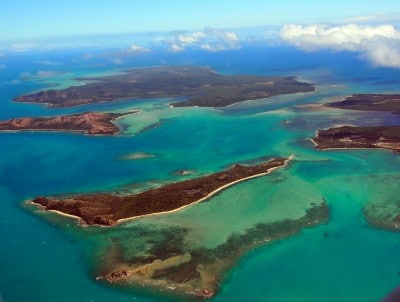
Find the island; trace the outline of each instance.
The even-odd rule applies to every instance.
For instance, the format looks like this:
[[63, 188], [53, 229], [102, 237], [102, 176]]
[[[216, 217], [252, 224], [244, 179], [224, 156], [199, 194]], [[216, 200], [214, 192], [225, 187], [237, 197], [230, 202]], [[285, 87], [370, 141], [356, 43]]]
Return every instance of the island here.
[[[134, 227], [136, 233], [141, 233], [138, 245], [114, 238], [111, 232], [109, 244], [97, 252], [100, 258], [93, 272], [95, 280], [119, 287], [144, 287], [157, 291], [185, 297], [210, 298], [217, 293], [225, 274], [243, 254], [256, 247], [297, 234], [304, 228], [311, 227], [327, 221], [329, 214], [329, 209], [325, 199], [321, 197], [321, 201], [312, 204], [297, 218], [279, 220], [271, 222], [260, 222], [240, 233], [233, 233], [226, 240], [214, 246], [206, 247], [186, 243], [187, 228], [176, 226], [164, 227], [157, 231], [157, 238], [153, 238], [154, 230], [147, 225], [136, 224], [127, 229], [127, 238]], [[135, 218], [172, 212], [200, 202], [204, 202], [214, 195], [229, 187], [246, 180], [265, 175], [277, 168], [285, 166], [291, 158], [277, 158], [255, 165], [235, 165], [223, 171], [185, 181], [169, 184], [133, 195], [119, 196], [111, 194], [98, 194], [73, 196], [63, 198], [37, 197], [30, 202], [48, 211], [78, 218], [82, 224], [91, 225], [110, 226]], [[143, 244], [142, 239], [152, 238], [149, 244]], [[118, 233], [125, 228], [115, 228]]]
[[285, 76], [225, 75], [220, 74], [207, 67], [194, 67], [180, 66], [176, 67], [162, 66], [161, 67], [139, 68], [128, 70], [119, 75], [91, 78], [77, 78], [86, 84], [59, 90], [53, 89], [15, 97], [13, 101], [17, 102], [45, 104], [49, 107], [69, 107], [93, 103], [114, 101], [122, 99], [145, 98], [182, 98], [177, 102], [173, 102], [170, 106], [177, 107], [197, 106], [206, 107], [223, 107], [239, 102], [270, 97], [283, 94], [314, 91], [315, 87], [309, 83], [297, 81], [294, 76]]
[[354, 94], [341, 101], [328, 103], [324, 106], [345, 109], [355, 110], [376, 111], [386, 111], [391, 112], [396, 114], [400, 114], [400, 94]]
[[312, 138], [313, 143], [315, 144], [316, 148], [323, 150], [330, 149], [348, 149], [373, 148], [388, 149], [398, 153], [400, 152], [400, 126], [383, 126], [363, 127], [341, 126], [318, 131], [316, 137]]
[[277, 158], [257, 165], [249, 166], [241, 165], [237, 164], [224, 171], [197, 178], [175, 183], [169, 184], [159, 188], [153, 189], [132, 195], [117, 195], [106, 193], [73, 196], [63, 199], [59, 199], [51, 197], [38, 197], [30, 201], [34, 204], [39, 205], [45, 209], [78, 218], [82, 224], [110, 226], [127, 220], [148, 215], [154, 215], [178, 210], [192, 204], [201, 202], [230, 186], [243, 181], [268, 174], [272, 169], [283, 166], [288, 162], [289, 158]]
[[87, 112], [78, 114], [50, 117], [29, 117], [17, 118], [4, 121], [0, 121], [0, 131], [25, 131], [29, 130], [40, 131], [70, 131], [83, 132], [89, 135], [110, 135], [119, 133], [119, 128], [112, 122], [119, 117], [138, 112], [136, 111], [132, 111], [128, 113], [116, 113], [94, 112]]
[[[346, 126], [335, 127], [318, 131], [316, 137], [311, 139], [316, 148], [323, 150], [326, 149], [346, 149], [371, 148], [388, 149], [398, 153], [400, 150], [400, 126], [390, 126], [384, 125], [364, 127], [350, 126]], [[394, 114], [400, 114], [400, 94], [355, 94], [341, 101], [328, 103], [323, 106], [351, 110], [378, 111], [391, 112]]]
[[[340, 126], [318, 131], [316, 137], [311, 139], [316, 148], [323, 150], [332, 149], [368, 149], [373, 148], [390, 150], [396, 153], [400, 153], [400, 125], [396, 126], [380, 125], [378, 126], [359, 127], [357, 126]], [[400, 114], [400, 94], [355, 94], [341, 101], [325, 104], [326, 107], [337, 108], [351, 110], [378, 111], [391, 112], [394, 114]], [[386, 200], [377, 199], [369, 202], [364, 205], [362, 211], [367, 222], [371, 225], [380, 228], [396, 231], [400, 231], [400, 203], [396, 199]]]

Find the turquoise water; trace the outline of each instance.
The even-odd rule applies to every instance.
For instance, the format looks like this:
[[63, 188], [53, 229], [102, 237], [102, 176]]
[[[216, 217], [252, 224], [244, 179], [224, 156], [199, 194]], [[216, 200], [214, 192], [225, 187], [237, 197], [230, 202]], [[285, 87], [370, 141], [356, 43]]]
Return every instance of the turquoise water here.
[[[378, 69], [363, 65], [358, 59], [342, 55], [309, 57], [286, 50], [292, 56], [283, 62], [273, 50], [260, 62], [244, 51], [226, 55], [206, 54], [189, 57], [165, 57], [169, 64], [187, 64], [210, 65], [224, 73], [295, 74], [319, 84], [317, 92], [242, 103], [225, 109], [185, 108], [170, 108], [166, 99], [123, 101], [65, 109], [52, 110], [29, 104], [15, 104], [10, 101], [13, 96], [48, 86], [69, 85], [74, 77], [116, 71], [111, 66], [82, 68], [82, 62], [57, 66], [55, 71], [65, 72], [53, 77], [18, 81], [21, 72], [37, 73], [43, 67], [35, 65], [36, 58], [23, 57], [24, 65], [20, 65], [12, 58], [0, 75], [0, 118], [80, 112], [88, 110], [117, 111], [137, 109], [142, 111], [117, 121], [123, 130], [122, 135], [114, 137], [93, 137], [64, 133], [0, 133], [0, 238], [3, 247], [0, 251], [0, 300], [13, 301], [164, 301], [165, 296], [140, 289], [125, 291], [105, 286], [95, 281], [96, 270], [100, 263], [99, 252], [108, 246], [110, 237], [123, 242], [126, 253], [144, 252], [149, 240], [158, 240], [157, 232], [165, 228], [187, 229], [184, 245], [212, 248], [224, 242], [231, 234], [244, 232], [256, 223], [301, 217], [310, 204], [327, 200], [331, 211], [329, 223], [305, 230], [299, 235], [257, 248], [242, 257], [226, 275], [215, 301], [378, 301], [387, 293], [400, 284], [400, 237], [398, 233], [374, 229], [364, 221], [361, 210], [363, 205], [379, 197], [389, 203], [398, 196], [396, 183], [400, 177], [400, 156], [386, 151], [316, 151], [308, 140], [319, 129], [342, 124], [379, 125], [385, 123], [400, 124], [400, 116], [362, 112], [347, 113], [341, 110], [321, 110], [304, 104], [318, 104], [356, 92], [389, 92], [398, 90], [398, 71]], [[34, 196], [81, 192], [113, 191], [130, 192], [217, 171], [239, 162], [251, 163], [277, 156], [295, 156], [288, 166], [269, 175], [239, 184], [223, 192], [206, 202], [177, 213], [133, 221], [111, 229], [99, 228], [80, 229], [73, 221], [47, 214], [36, 215], [21, 205], [23, 201]], [[135, 160], [123, 160], [124, 156], [139, 152], [156, 156]], [[173, 173], [178, 170], [191, 170], [193, 175], [179, 176]], [[141, 227], [149, 230], [144, 237], [139, 235]], [[147, 63], [154, 66], [159, 63], [155, 57]], [[244, 65], [242, 57], [252, 58]]]

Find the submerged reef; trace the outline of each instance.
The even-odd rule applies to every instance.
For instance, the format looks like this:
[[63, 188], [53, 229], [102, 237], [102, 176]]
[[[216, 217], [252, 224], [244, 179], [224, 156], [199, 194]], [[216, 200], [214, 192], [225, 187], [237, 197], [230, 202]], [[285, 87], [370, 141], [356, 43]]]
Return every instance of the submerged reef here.
[[[225, 274], [243, 254], [258, 246], [264, 245], [300, 232], [302, 228], [313, 226], [327, 221], [329, 214], [329, 209], [325, 202], [318, 205], [314, 205], [306, 211], [304, 216], [298, 219], [287, 219], [280, 221], [268, 223], [259, 223], [241, 233], [234, 233], [223, 243], [213, 248], [197, 247], [185, 243], [186, 229], [173, 227], [167, 228], [157, 231], [159, 239], [138, 247], [139, 250], [124, 249], [121, 242], [114, 238], [110, 246], [103, 253], [97, 269], [96, 279], [108, 283], [114, 284], [119, 287], [144, 286], [153, 289], [180, 295], [205, 298], [210, 298], [218, 292], [220, 283], [223, 279]], [[148, 228], [142, 227], [141, 231], [135, 230], [144, 238], [152, 232]]]
[[[232, 232], [224, 239], [212, 246], [203, 245], [201, 241], [195, 244], [191, 241], [190, 228], [181, 225], [155, 224], [157, 220], [140, 220], [111, 228], [89, 228], [88, 231], [104, 233], [106, 239], [96, 253], [94, 272], [96, 280], [122, 288], [142, 287], [184, 297], [210, 298], [216, 294], [225, 275], [243, 254], [256, 247], [299, 233], [302, 228], [310, 227], [327, 221], [330, 212], [324, 198], [320, 203], [313, 202], [296, 218], [285, 218], [269, 222], [257, 222], [239, 232]], [[254, 166], [235, 165], [227, 170], [202, 177], [163, 186], [133, 195], [123, 196], [108, 194], [98, 194], [70, 197], [63, 200], [53, 198], [39, 197], [33, 200], [34, 204], [39, 205], [47, 210], [55, 210], [60, 213], [77, 217], [87, 224], [111, 225], [140, 216], [148, 216], [162, 212], [174, 212], [194, 203], [206, 201], [217, 192], [243, 181], [268, 174], [272, 169], [284, 166], [288, 162], [289, 158], [277, 158]]]
[[372, 225], [380, 228], [397, 231], [400, 231], [400, 199], [397, 203], [393, 204], [388, 204], [384, 205], [380, 204], [372, 203], [369, 204], [363, 208], [363, 213], [367, 222]]
[[[353, 149], [374, 148], [391, 150], [396, 153], [400, 153], [400, 125], [392, 126], [381, 125], [377, 126], [362, 127], [352, 126], [341, 126], [318, 131], [316, 137], [311, 138], [317, 149]], [[355, 94], [341, 101], [324, 104], [329, 107], [351, 110], [390, 112], [394, 114], [400, 114], [400, 94]], [[387, 200], [381, 200], [383, 194], [379, 194], [376, 198], [368, 203], [363, 208], [363, 213], [366, 220], [370, 225], [380, 228], [398, 231], [400, 230], [400, 202], [397, 195]], [[393, 180], [396, 185], [398, 180]]]

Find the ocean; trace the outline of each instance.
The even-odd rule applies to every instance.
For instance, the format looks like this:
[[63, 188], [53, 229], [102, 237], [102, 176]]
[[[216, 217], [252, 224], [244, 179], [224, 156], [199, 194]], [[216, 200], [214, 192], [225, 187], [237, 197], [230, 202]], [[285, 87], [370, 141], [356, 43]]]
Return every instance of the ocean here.
[[[120, 243], [125, 253], [132, 256], [140, 253], [143, 246], [157, 240], [164, 231], [186, 229], [184, 244], [211, 249], [223, 243], [233, 234], [242, 234], [257, 223], [300, 218], [310, 205], [326, 200], [330, 210], [329, 222], [302, 230], [299, 234], [261, 246], [244, 254], [226, 274], [213, 301], [379, 301], [400, 284], [400, 234], [375, 228], [367, 224], [362, 214], [363, 206], [371, 202], [399, 204], [400, 156], [385, 150], [317, 151], [309, 140], [317, 130], [343, 124], [360, 125], [400, 125], [400, 116], [389, 113], [351, 112], [338, 109], [323, 110], [310, 104], [318, 104], [341, 99], [353, 93], [391, 93], [400, 91], [400, 70], [373, 67], [354, 54], [335, 52], [304, 53], [286, 46], [267, 47], [260, 46], [222, 52], [150, 53], [124, 58], [124, 64], [116, 65], [109, 61], [103, 50], [78, 50], [8, 54], [0, 58], [1, 64], [5, 66], [0, 72], [0, 119], [28, 116], [46, 116], [92, 111], [121, 112], [138, 108], [142, 112], [121, 118], [117, 122], [123, 131], [118, 136], [96, 137], [73, 133], [39, 132], [0, 133], [0, 268], [0, 301], [94, 301], [173, 301], [180, 298], [138, 287], [127, 289], [103, 284], [95, 279], [111, 241]], [[274, 97], [270, 99], [243, 102], [226, 108], [169, 108], [172, 99], [128, 100], [51, 110], [35, 104], [18, 104], [11, 101], [14, 96], [41, 89], [66, 87], [76, 84], [75, 77], [118, 73], [128, 68], [159, 65], [185, 65], [208, 66], [224, 74], [295, 75], [316, 85], [317, 92]], [[72, 220], [52, 214], [35, 212], [23, 202], [35, 196], [112, 191], [125, 194], [219, 171], [237, 163], [250, 163], [279, 156], [287, 157], [292, 155], [293, 159], [288, 166], [275, 171], [269, 175], [241, 183], [226, 190], [205, 202], [172, 214], [135, 220], [112, 228], [80, 227]], [[153, 156], [135, 159], [125, 159], [129, 154], [148, 154]], [[190, 176], [180, 176], [175, 171], [190, 170]]]

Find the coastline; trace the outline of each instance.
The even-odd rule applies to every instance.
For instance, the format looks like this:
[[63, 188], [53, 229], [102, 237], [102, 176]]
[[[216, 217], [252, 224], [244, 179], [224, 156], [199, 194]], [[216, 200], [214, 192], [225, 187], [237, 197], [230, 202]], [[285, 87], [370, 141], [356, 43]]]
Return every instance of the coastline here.
[[[399, 151], [395, 149], [388, 147], [383, 147], [385, 146], [379, 147], [381, 146], [361, 147], [322, 147], [313, 139], [315, 138], [309, 138], [309, 139], [312, 143], [315, 149], [317, 149], [321, 151], [343, 150], [380, 150], [389, 152], [394, 153], [399, 153]], [[318, 138], [318, 131], [316, 135]]]
[[395, 153], [395, 151], [391, 149], [386, 148], [374, 147], [369, 148], [367, 147], [351, 147], [347, 148], [343, 147], [337, 148], [322, 148], [315, 142], [313, 138], [308, 139], [312, 142], [315, 148], [321, 151], [328, 151], [341, 150], [345, 151], [346, 150], [379, 150], [384, 151], [391, 152]]
[[[31, 128], [9, 129], [0, 129], [0, 133], [8, 133], [31, 132], [61, 132], [77, 134], [81, 134], [89, 136], [118, 135], [121, 130], [120, 126], [115, 123], [114, 122], [123, 117], [133, 114], [142, 112], [139, 110], [132, 110], [125, 113], [115, 113], [119, 115], [119, 116], [110, 119], [109, 122], [113, 125], [119, 129], [113, 133], [106, 134], [98, 133], [93, 134], [89, 133], [90, 129], [83, 129], [53, 128]], [[67, 117], [77, 115], [75, 116], [83, 115], [91, 112], [84, 112], [84, 113], [68, 115], [46, 116], [35, 117], [31, 119], [36, 119], [41, 118], [50, 120], [61, 117]], [[96, 112], [94, 113], [115, 114], [108, 112]], [[5, 122], [14, 120], [16, 119], [12, 119], [5, 121], [0, 121], [1, 122]]]
[[[202, 107], [225, 107], [234, 103], [256, 99], [261, 99], [267, 96], [315, 91], [314, 85], [310, 83], [297, 81], [294, 76], [228, 75], [219, 74], [208, 67], [190, 66], [163, 66], [161, 67], [153, 67], [132, 69], [121, 74], [91, 78], [84, 78], [87, 84], [75, 85], [59, 90], [55, 89], [46, 89], [36, 93], [29, 93], [14, 97], [13, 101], [19, 103], [31, 103], [42, 104], [47, 108], [58, 108], [71, 107], [96, 103], [109, 102], [139, 98], [172, 98], [188, 96], [193, 96], [183, 101], [169, 104], [174, 107], [191, 107], [195, 105]], [[175, 85], [175, 89], [171, 91], [165, 83], [166, 79]], [[211, 84], [214, 89], [209, 89]], [[136, 79], [132, 83], [132, 78]]]
[[86, 226], [87, 224], [78, 216], [66, 213], [56, 210], [46, 210], [45, 207], [39, 204], [35, 203], [30, 199], [23, 201], [23, 204], [28, 204], [40, 209], [42, 213], [52, 213], [57, 214], [57, 215], [66, 217], [71, 218], [78, 221], [79, 223], [79, 225]]
[[236, 184], [247, 180], [264, 176], [269, 174], [276, 169], [282, 168], [287, 166], [288, 162], [294, 158], [294, 155], [292, 155], [285, 161], [284, 165], [271, 168], [266, 172], [265, 172], [239, 179], [224, 185], [211, 192], [206, 196], [198, 200], [188, 204], [172, 210], [152, 213], [137, 216], [129, 217], [117, 220], [115, 224], [116, 225], [131, 221], [135, 219], [143, 218], [147, 217], [156, 216], [178, 212], [185, 209], [200, 203], [212, 197], [223, 190]]
[[96, 223], [88, 223], [81, 217], [76, 215], [70, 214], [57, 210], [52, 209], [46, 210], [44, 206], [31, 200], [29, 200], [26, 202], [40, 208], [45, 212], [50, 212], [66, 217], [78, 220], [79, 225], [84, 226], [102, 226], [102, 227], [118, 225], [136, 219], [148, 217], [174, 213], [195, 205], [200, 203], [212, 197], [218, 193], [238, 183], [255, 178], [261, 177], [269, 174], [276, 169], [286, 167], [290, 161], [294, 158], [294, 154], [285, 159], [283, 164], [279, 166], [271, 167], [265, 172], [260, 173], [242, 178], [236, 180], [225, 184], [222, 186], [217, 188], [203, 197], [190, 203], [174, 209], [165, 211], [156, 212], [140, 215], [123, 218], [116, 220], [113, 224], [107, 225]]

